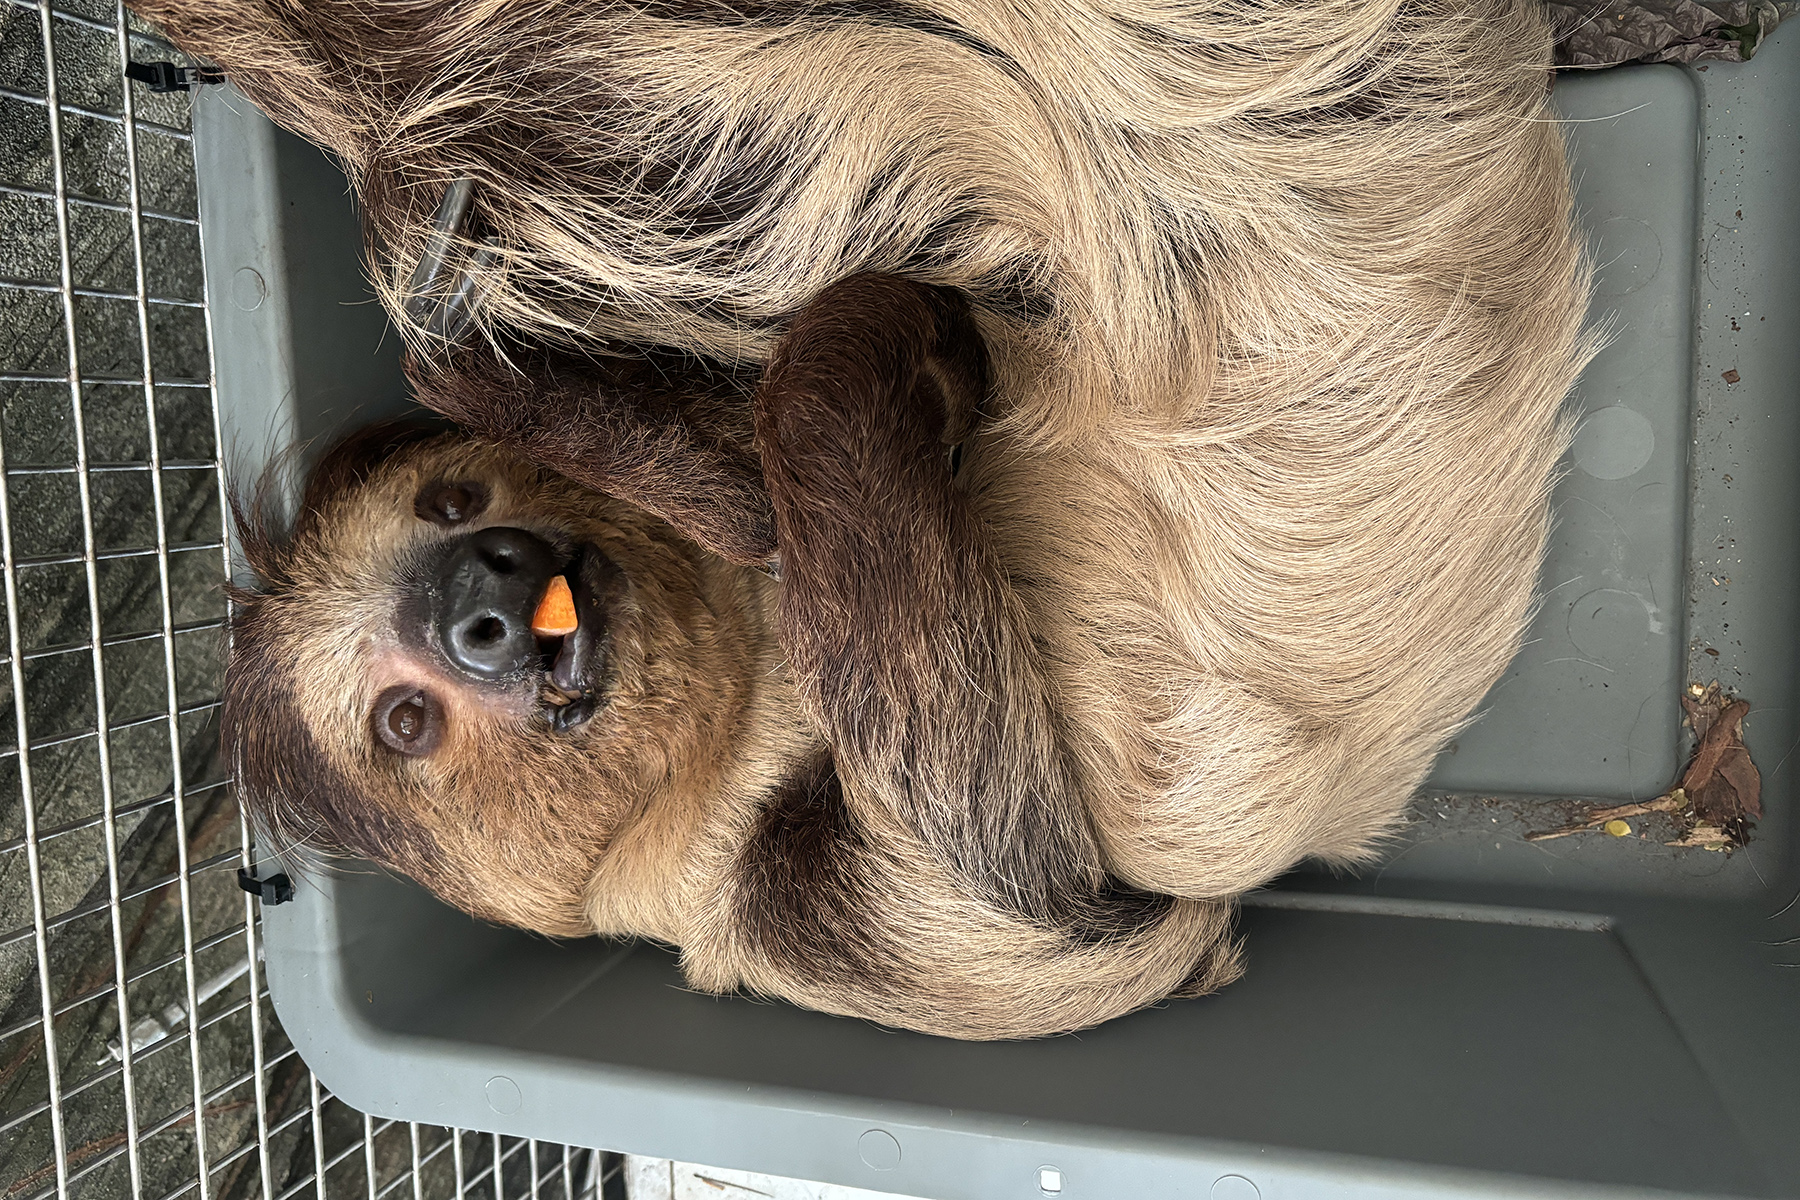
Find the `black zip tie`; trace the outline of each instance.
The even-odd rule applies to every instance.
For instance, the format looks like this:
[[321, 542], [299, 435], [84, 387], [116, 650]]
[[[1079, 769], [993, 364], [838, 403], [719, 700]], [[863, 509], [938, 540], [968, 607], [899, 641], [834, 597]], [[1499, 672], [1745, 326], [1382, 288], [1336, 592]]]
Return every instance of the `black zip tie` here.
[[237, 873], [237, 883], [242, 890], [261, 899], [265, 904], [278, 905], [295, 899], [295, 889], [286, 873], [279, 873], [264, 879], [259, 879], [246, 869], [238, 868]]
[[129, 61], [125, 69], [125, 77], [144, 83], [155, 93], [185, 92], [198, 85], [226, 83], [226, 76], [218, 68], [182, 66], [167, 61], [147, 62]]

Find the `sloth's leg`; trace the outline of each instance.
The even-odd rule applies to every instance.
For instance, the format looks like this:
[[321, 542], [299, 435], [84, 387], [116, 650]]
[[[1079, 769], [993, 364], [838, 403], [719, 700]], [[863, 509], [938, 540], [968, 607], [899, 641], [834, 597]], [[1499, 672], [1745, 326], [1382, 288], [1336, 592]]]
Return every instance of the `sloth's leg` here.
[[973, 893], [1023, 913], [1061, 922], [1087, 912], [1107, 888], [1099, 853], [1059, 740], [1059, 714], [1046, 689], [1023, 610], [988, 544], [989, 531], [948, 475], [943, 444], [947, 421], [978, 404], [985, 386], [985, 350], [963, 303], [951, 293], [889, 277], [860, 275], [829, 287], [799, 316], [775, 354], [756, 399], [757, 440], [771, 497], [784, 574], [780, 636], [809, 704], [826, 732], [848, 784], [851, 802], [887, 803]]
[[759, 464], [748, 443], [748, 420], [741, 433], [733, 427], [732, 414], [747, 415], [749, 382], [738, 376], [706, 370], [699, 364], [642, 359], [580, 359], [519, 352], [503, 365], [489, 351], [459, 351], [447, 370], [427, 370], [415, 362], [410, 369], [420, 402], [482, 436], [494, 439], [547, 468], [656, 514], [695, 542], [737, 564], [767, 564], [774, 551], [772, 515]]

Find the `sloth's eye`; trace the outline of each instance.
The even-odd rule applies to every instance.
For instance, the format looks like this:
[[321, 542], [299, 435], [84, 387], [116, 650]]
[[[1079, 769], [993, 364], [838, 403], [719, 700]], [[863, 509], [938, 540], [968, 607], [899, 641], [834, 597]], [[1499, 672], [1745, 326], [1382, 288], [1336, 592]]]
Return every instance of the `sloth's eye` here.
[[397, 738], [408, 743], [415, 741], [423, 732], [425, 724], [425, 712], [422, 702], [417, 699], [412, 699], [394, 707], [390, 712], [387, 724], [390, 732]]
[[440, 526], [452, 526], [464, 523], [477, 517], [487, 507], [488, 499], [487, 491], [481, 484], [470, 481], [454, 482], [436, 481], [423, 488], [415, 500], [415, 515]]
[[389, 749], [408, 756], [419, 756], [430, 752], [440, 740], [443, 724], [441, 711], [435, 697], [422, 689], [407, 685], [388, 688], [378, 698], [372, 714], [372, 724], [377, 738]]

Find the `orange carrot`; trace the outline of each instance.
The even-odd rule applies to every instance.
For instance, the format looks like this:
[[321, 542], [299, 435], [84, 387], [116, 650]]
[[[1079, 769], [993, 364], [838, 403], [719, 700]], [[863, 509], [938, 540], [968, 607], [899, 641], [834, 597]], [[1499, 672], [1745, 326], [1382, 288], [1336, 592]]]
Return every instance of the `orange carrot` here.
[[552, 577], [532, 620], [533, 633], [548, 637], [563, 636], [574, 632], [579, 624], [570, 587], [565, 577], [558, 575]]

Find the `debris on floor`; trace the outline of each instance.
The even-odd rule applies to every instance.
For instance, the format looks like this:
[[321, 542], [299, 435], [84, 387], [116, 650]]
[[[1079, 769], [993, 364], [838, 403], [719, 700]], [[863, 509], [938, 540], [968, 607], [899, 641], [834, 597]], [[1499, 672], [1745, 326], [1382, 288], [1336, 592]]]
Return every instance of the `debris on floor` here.
[[1761, 778], [1742, 739], [1742, 723], [1751, 708], [1746, 701], [1727, 696], [1716, 679], [1708, 685], [1691, 684], [1681, 698], [1687, 724], [1697, 738], [1694, 750], [1675, 787], [1651, 801], [1591, 809], [1581, 819], [1552, 830], [1525, 833], [1526, 841], [1542, 841], [1590, 832], [1602, 832], [1619, 838], [1633, 833], [1627, 818], [1666, 813], [1677, 835], [1663, 844], [1676, 847], [1728, 851], [1749, 841], [1751, 825], [1761, 818]]
[[1677, 787], [1670, 792], [1651, 801], [1627, 804], [1613, 807], [1591, 809], [1582, 820], [1551, 830], [1525, 833], [1526, 841], [1550, 840], [1585, 832], [1603, 830], [1611, 835], [1614, 831], [1607, 827], [1615, 822], [1625, 824], [1625, 818], [1642, 816], [1654, 813], [1680, 814], [1688, 807], [1687, 799]]
[[1741, 725], [1750, 708], [1746, 701], [1727, 697], [1716, 680], [1702, 690], [1692, 686], [1682, 699], [1689, 726], [1699, 741], [1680, 782], [1701, 821], [1723, 829], [1761, 818], [1761, 778], [1742, 739]]

